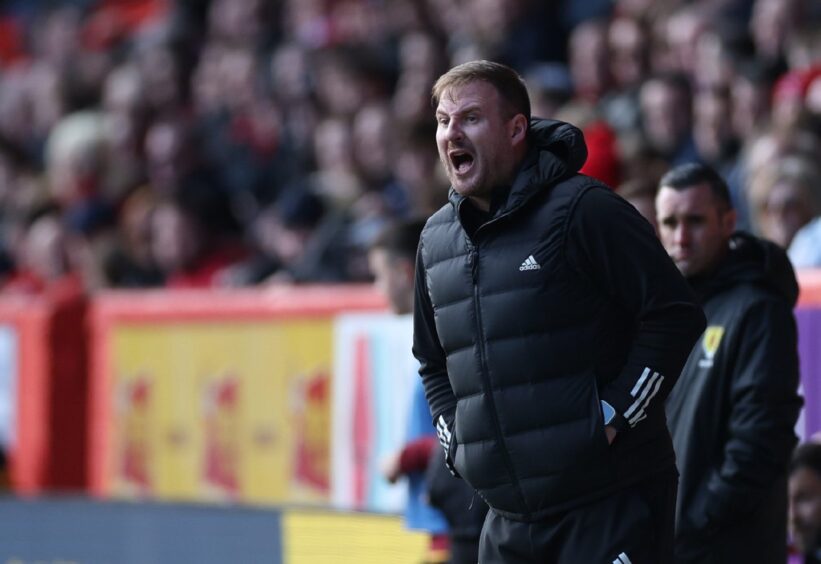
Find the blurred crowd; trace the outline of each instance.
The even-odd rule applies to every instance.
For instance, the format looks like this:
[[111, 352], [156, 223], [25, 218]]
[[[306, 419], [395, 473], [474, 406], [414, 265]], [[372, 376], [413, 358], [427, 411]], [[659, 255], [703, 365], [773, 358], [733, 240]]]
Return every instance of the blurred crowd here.
[[4, 292], [40, 293], [65, 283], [83, 289], [158, 287], [238, 287], [262, 284], [365, 281], [370, 277], [365, 253], [377, 232], [392, 219], [426, 216], [446, 202], [447, 182], [438, 163], [429, 88], [450, 66], [480, 57], [513, 65], [526, 79], [536, 115], [570, 121], [583, 129], [591, 153], [583, 171], [608, 183], [640, 206], [651, 200], [659, 177], [672, 165], [699, 159], [720, 171], [730, 185], [743, 226], [789, 248], [798, 267], [821, 263], [821, 3], [813, 0], [340, 0], [0, 0], [0, 280]]

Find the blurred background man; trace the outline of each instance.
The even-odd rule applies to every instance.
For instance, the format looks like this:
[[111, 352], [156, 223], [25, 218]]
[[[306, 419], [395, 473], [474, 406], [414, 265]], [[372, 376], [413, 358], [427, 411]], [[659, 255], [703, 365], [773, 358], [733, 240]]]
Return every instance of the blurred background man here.
[[730, 562], [783, 563], [786, 557], [787, 465], [796, 440], [794, 429], [801, 404], [798, 394], [798, 363], [796, 326], [792, 311], [799, 288], [785, 251], [774, 244], [735, 230], [735, 215], [726, 184], [714, 170], [701, 164], [686, 164], [672, 170], [662, 178], [656, 201], [659, 234], [664, 247], [697, 294], [708, 321], [708, 327], [690, 355], [679, 380], [668, 399], [667, 409], [680, 475], [676, 522], [676, 563], [723, 563]]
[[[392, 457], [385, 461], [383, 472], [386, 479], [393, 484], [402, 476], [408, 479], [408, 502], [405, 513], [406, 524], [409, 528], [427, 530], [431, 535], [430, 550], [426, 562], [449, 562], [453, 564], [474, 564], [478, 559], [478, 541], [487, 506], [464, 481], [452, 477], [444, 464], [444, 455], [439, 447], [421, 379], [415, 374], [403, 375], [415, 379], [409, 413], [406, 442]], [[413, 307], [415, 264], [416, 251], [424, 221], [400, 222], [388, 225], [375, 240], [369, 252], [369, 263], [375, 279], [375, 285], [387, 299], [392, 311], [399, 315], [411, 314]]]

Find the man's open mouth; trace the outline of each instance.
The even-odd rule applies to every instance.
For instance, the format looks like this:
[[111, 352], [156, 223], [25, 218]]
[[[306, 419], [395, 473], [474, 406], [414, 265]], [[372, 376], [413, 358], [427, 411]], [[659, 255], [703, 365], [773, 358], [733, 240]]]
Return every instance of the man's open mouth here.
[[457, 174], [465, 174], [472, 166], [474, 162], [474, 157], [470, 154], [464, 151], [457, 150], [449, 153], [449, 155], [453, 168]]

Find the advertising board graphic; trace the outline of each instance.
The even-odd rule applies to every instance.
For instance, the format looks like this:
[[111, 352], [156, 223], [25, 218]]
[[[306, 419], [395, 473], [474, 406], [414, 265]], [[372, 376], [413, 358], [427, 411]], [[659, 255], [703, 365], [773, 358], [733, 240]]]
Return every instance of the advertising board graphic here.
[[159, 499], [263, 503], [312, 503], [329, 499], [329, 380], [333, 330], [330, 319], [290, 319], [264, 322], [206, 322], [175, 324], [127, 323], [112, 330], [113, 420], [107, 493], [125, 498], [148, 497]]
[[7, 325], [0, 325], [0, 448], [7, 452], [13, 448], [16, 436], [17, 399], [18, 355], [18, 345], [17, 332], [13, 326]]
[[341, 315], [336, 321], [332, 419], [332, 500], [335, 506], [342, 508], [383, 512], [400, 512], [404, 506], [406, 486], [401, 483], [391, 485], [381, 476], [380, 467], [385, 459], [395, 453], [404, 443], [412, 387], [418, 375], [416, 362], [411, 353], [412, 323], [409, 316], [399, 317], [386, 313]]

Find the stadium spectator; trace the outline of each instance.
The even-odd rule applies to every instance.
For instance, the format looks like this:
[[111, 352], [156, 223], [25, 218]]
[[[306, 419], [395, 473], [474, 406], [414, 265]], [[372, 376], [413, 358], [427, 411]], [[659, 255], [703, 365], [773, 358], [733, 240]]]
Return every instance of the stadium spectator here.
[[410, 209], [420, 216], [429, 216], [445, 203], [447, 191], [447, 181], [441, 168], [438, 164], [438, 157], [435, 146], [429, 142], [435, 134], [435, 126], [431, 123], [424, 123], [416, 126], [405, 132], [399, 146], [397, 158], [393, 167], [397, 179], [410, 201]]
[[735, 215], [726, 184], [714, 170], [702, 164], [685, 164], [672, 170], [660, 180], [656, 203], [660, 238], [671, 257], [696, 292], [707, 316], [708, 326], [687, 361], [679, 381], [667, 400], [667, 408], [680, 476], [676, 521], [676, 562], [705, 564], [733, 562], [782, 563], [786, 560], [786, 470], [790, 454], [797, 441], [794, 430], [802, 402], [797, 392], [799, 382], [796, 325], [792, 311], [798, 296], [798, 284], [785, 252], [774, 244], [735, 230]]
[[749, 196], [756, 226], [762, 236], [776, 243], [785, 249], [789, 248], [795, 234], [821, 212], [821, 170], [815, 162], [796, 156], [787, 156], [776, 161], [770, 166], [762, 169], [751, 179]]
[[694, 142], [692, 128], [691, 94], [687, 76], [680, 74], [665, 74], [651, 77], [642, 84], [640, 91], [640, 106], [642, 127], [647, 143], [673, 166], [697, 159], [698, 155]]
[[598, 103], [611, 86], [610, 68], [608, 62], [608, 26], [605, 20], [590, 20], [580, 24], [572, 30], [568, 44], [568, 62], [575, 95], [583, 101], [592, 104]]
[[225, 278], [227, 285], [240, 286], [259, 284], [324, 283], [342, 282], [349, 279], [350, 258], [349, 237], [345, 215], [329, 209], [321, 197], [309, 186], [292, 186], [287, 188], [276, 201], [262, 209], [250, 226], [251, 256], [230, 269]]
[[112, 247], [104, 258], [103, 267], [107, 285], [122, 288], [138, 288], [162, 286], [164, 282], [163, 276], [156, 263], [152, 251], [152, 216], [155, 206], [155, 197], [146, 186], [129, 195], [124, 201], [120, 211], [118, 229], [118, 245]]
[[230, 267], [245, 258], [246, 250], [236, 242], [236, 220], [232, 214], [227, 196], [219, 187], [214, 185], [207, 170], [201, 169], [183, 178], [179, 190], [172, 195], [159, 201], [151, 214], [150, 237], [152, 260], [160, 270], [167, 288], [212, 288], [224, 285], [223, 278]]
[[451, 184], [450, 201], [430, 218], [423, 232], [417, 260], [414, 345], [431, 410], [449, 466], [475, 488], [491, 508], [480, 541], [480, 562], [669, 562], [671, 555], [676, 478], [673, 453], [663, 414], [663, 403], [704, 321], [685, 282], [666, 255], [649, 224], [633, 208], [598, 182], [577, 174], [587, 153], [579, 129], [561, 122], [531, 119], [526, 88], [521, 77], [507, 66], [477, 60], [451, 69], [434, 84], [433, 97], [438, 125], [436, 142]]
[[[383, 462], [383, 476], [392, 484], [402, 476], [408, 479], [408, 499], [404, 520], [409, 528], [427, 530], [431, 535], [430, 552], [425, 562], [448, 562], [452, 564], [475, 564], [478, 558], [479, 536], [487, 509], [483, 501], [474, 499], [474, 491], [466, 483], [451, 476], [446, 467], [438, 446], [422, 382], [416, 374], [410, 404], [405, 445]], [[381, 231], [369, 249], [369, 262], [376, 286], [386, 298], [392, 311], [399, 315], [409, 315], [413, 312], [414, 280], [414, 268], [417, 246], [424, 221], [412, 220], [390, 224]], [[447, 555], [437, 554], [446, 551]]]
[[795, 450], [791, 460], [789, 472], [789, 490], [790, 496], [789, 521], [794, 547], [803, 557], [802, 564], [821, 564], [821, 443], [812, 441], [799, 445]]
[[784, 65], [785, 53], [785, 46], [787, 39], [797, 27], [802, 17], [801, 11], [803, 0], [755, 0], [749, 24], [757, 55], [763, 60]]
[[821, 268], [821, 216], [815, 218], [801, 228], [795, 235], [789, 247], [788, 252], [791, 262], [796, 269], [809, 268]]
[[621, 137], [629, 136], [640, 127], [639, 99], [639, 88], [649, 74], [649, 32], [643, 23], [635, 18], [621, 16], [615, 18], [610, 22], [608, 31], [609, 65], [614, 87], [603, 96], [601, 106], [602, 116]]
[[770, 114], [770, 99], [772, 86], [775, 79], [773, 70], [754, 58], [739, 64], [732, 80], [731, 87], [731, 105], [733, 129], [736, 136], [740, 139], [749, 139], [752, 135], [757, 134], [766, 129]]
[[[668, 164], [697, 157], [692, 139], [702, 139], [696, 107], [693, 122], [688, 118], [690, 103], [674, 95], [647, 95], [648, 75], [676, 73], [695, 90], [730, 89], [733, 137], [747, 141], [786, 125], [795, 133], [796, 124], [820, 114], [821, 82], [809, 74], [817, 60], [819, 8], [806, 0], [702, 1], [697, 2], [630, 0], [581, 4], [524, 0], [411, 1], [383, 3], [369, 1], [268, 3], [252, 0], [168, 3], [163, 0], [138, 0], [126, 3], [85, 0], [41, 3], [11, 2], [0, 5], [0, 65], [0, 136], [27, 165], [14, 199], [21, 202], [39, 199], [38, 179], [47, 168], [47, 141], [59, 124], [76, 115], [100, 115], [104, 140], [97, 157], [100, 214], [88, 213], [80, 221], [105, 219], [103, 227], [84, 234], [92, 248], [91, 261], [107, 261], [106, 246], [123, 244], [113, 237], [124, 199], [146, 181], [165, 198], [179, 176], [207, 161], [247, 231], [261, 210], [273, 202], [286, 186], [313, 184], [339, 196], [350, 215], [369, 214], [368, 226], [402, 215], [428, 214], [436, 197], [417, 197], [399, 177], [404, 140], [431, 120], [427, 109], [429, 86], [449, 65], [479, 56], [506, 62], [532, 79], [531, 69], [572, 68], [578, 91], [570, 92], [560, 75], [539, 71], [533, 90], [534, 113], [572, 121], [589, 137], [590, 162], [584, 170], [612, 182], [640, 177], [654, 181], [659, 156]], [[336, 141], [356, 139], [352, 121], [366, 106], [387, 108], [382, 123], [392, 123], [394, 158], [380, 164], [380, 176], [396, 181], [387, 203], [366, 195], [374, 175], [358, 167], [363, 158], [356, 155], [345, 174], [326, 176]], [[745, 194], [752, 175], [733, 176], [722, 168], [744, 225]], [[801, 127], [800, 138], [808, 135], [818, 143], [817, 127]], [[746, 171], [749, 151], [736, 159]], [[376, 231], [369, 227], [359, 230], [367, 240]], [[341, 202], [330, 197], [327, 203], [336, 209]]]

